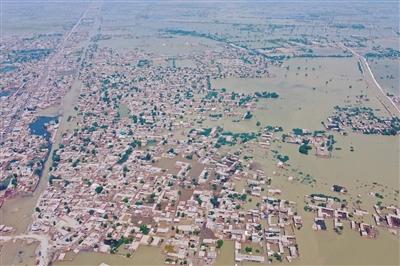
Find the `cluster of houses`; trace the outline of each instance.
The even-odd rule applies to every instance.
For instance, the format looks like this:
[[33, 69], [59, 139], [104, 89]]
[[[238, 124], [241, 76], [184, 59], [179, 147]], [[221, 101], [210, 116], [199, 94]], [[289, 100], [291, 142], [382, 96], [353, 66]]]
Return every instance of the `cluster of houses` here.
[[[360, 236], [375, 239], [379, 234], [378, 228], [384, 228], [396, 235], [399, 233], [400, 211], [399, 207], [391, 206], [385, 207], [381, 205], [374, 205], [375, 214], [372, 214], [375, 225], [365, 222], [366, 218], [370, 215], [368, 211], [355, 207], [351, 211], [338, 197], [321, 194], [306, 195], [306, 201], [307, 203], [304, 209], [315, 213], [314, 223], [312, 226], [313, 229], [319, 231], [325, 231], [331, 228], [338, 234], [342, 234], [344, 229], [344, 223], [349, 224], [350, 228], [358, 232]], [[331, 190], [335, 192], [343, 194], [347, 193], [347, 189], [339, 185], [333, 185]]]
[[[218, 102], [206, 96], [213, 93], [203, 72], [213, 73], [212, 78], [240, 73], [252, 76], [260, 75], [259, 67], [247, 63], [248, 72], [243, 71], [240, 64], [231, 64], [236, 50], [229, 48], [232, 59], [219, 62], [218, 73], [208, 71], [207, 67], [183, 68], [153, 66], [151, 58], [144, 64], [126, 66], [126, 62], [139, 62], [148, 55], [138, 51], [130, 51], [123, 55], [107, 48], [93, 49], [92, 65], [80, 71], [84, 82], [79, 98], [74, 107], [78, 114], [75, 120], [77, 127], [63, 134], [59, 145], [50, 156], [52, 165], [49, 175], [49, 185], [41, 196], [35, 209], [34, 220], [30, 227], [30, 233], [49, 235], [51, 260], [63, 260], [68, 252], [92, 251], [118, 254], [122, 249], [133, 254], [140, 245], [159, 246], [165, 256], [165, 262], [171, 264], [190, 263], [213, 264], [224, 241], [236, 241], [235, 261], [265, 261], [272, 258], [293, 260], [299, 256], [294, 231], [301, 226], [302, 220], [293, 210], [293, 204], [266, 197], [268, 193], [279, 194], [277, 189], [266, 189], [268, 179], [261, 170], [247, 172], [247, 165], [238, 154], [221, 152], [216, 145], [224, 132], [217, 128], [196, 128], [194, 120], [200, 109], [211, 109]], [[247, 105], [257, 97], [271, 97], [266, 92], [259, 95], [237, 95], [235, 101], [231, 100], [232, 94], [221, 91], [221, 95], [228, 100], [219, 102], [220, 106], [232, 101], [232, 107]], [[227, 135], [240, 143], [254, 140], [255, 134], [231, 134]], [[220, 53], [212, 52], [204, 58], [193, 58], [200, 66], [220, 57]], [[261, 137], [264, 142], [271, 141], [272, 134], [265, 132]], [[246, 188], [237, 188], [237, 182], [244, 182]], [[260, 203], [250, 207], [252, 198]]]
[[272, 197], [267, 197], [262, 200], [266, 205], [263, 212], [264, 216], [267, 220], [268, 227], [265, 231], [265, 234], [267, 253], [269, 257], [283, 258], [285, 257], [289, 262], [299, 257], [299, 250], [296, 241], [295, 231], [301, 229], [303, 225], [303, 220], [297, 213], [295, 210], [296, 206], [295, 202], [279, 199]]
[[376, 226], [386, 228], [392, 233], [395, 234], [399, 234], [400, 232], [400, 208], [394, 206], [390, 206], [374, 205], [375, 214], [373, 214], [373, 217], [376, 224]]
[[359, 132], [364, 134], [387, 135], [396, 135], [400, 133], [400, 118], [395, 116], [391, 117], [380, 117], [376, 115], [375, 111], [371, 108], [366, 107], [350, 106], [341, 107], [336, 105], [334, 109], [334, 114], [327, 118], [327, 121], [323, 123], [326, 129], [333, 131], [344, 132], [347, 130], [351, 130], [355, 132]]
[[[79, 43], [87, 39], [88, 27], [76, 27], [69, 39], [65, 40], [63, 34], [56, 33], [46, 34], [37, 34], [29, 37], [17, 36], [7, 36], [2, 42], [2, 51], [0, 59], [4, 64], [0, 70], [0, 78], [2, 82], [0, 93], [0, 113], [1, 117], [0, 130], [0, 207], [7, 199], [19, 194], [32, 193], [36, 189], [46, 159], [49, 151], [49, 140], [43, 137], [33, 134], [30, 125], [35, 122], [41, 110], [59, 105], [62, 99], [72, 87], [79, 65], [80, 54], [83, 50]], [[53, 138], [56, 128], [51, 125], [46, 129]]]
[[0, 182], [0, 207], [7, 199], [19, 194], [30, 194], [34, 192], [38, 184], [44, 168], [44, 164], [48, 157], [51, 146], [52, 139], [58, 128], [58, 124], [54, 123], [47, 123], [44, 125], [46, 133], [52, 138], [46, 138], [42, 135], [32, 134], [32, 130], [29, 128], [29, 124], [35, 119], [33, 115], [28, 115], [17, 122], [12, 132], [7, 136], [7, 140], [0, 147], [0, 174], [2, 178]]
[[333, 135], [328, 135], [323, 131], [316, 131], [312, 132], [305, 129], [295, 128], [290, 133], [282, 135], [282, 140], [283, 142], [295, 144], [299, 145], [299, 152], [303, 154], [307, 154], [313, 150], [317, 157], [326, 158], [330, 158], [332, 153], [335, 141]]

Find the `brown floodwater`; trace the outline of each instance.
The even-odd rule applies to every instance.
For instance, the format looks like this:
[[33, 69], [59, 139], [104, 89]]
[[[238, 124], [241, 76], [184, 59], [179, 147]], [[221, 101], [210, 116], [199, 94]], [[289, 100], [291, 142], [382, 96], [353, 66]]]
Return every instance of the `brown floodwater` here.
[[101, 263], [105, 263], [112, 266], [113, 265], [164, 265], [164, 258], [159, 248], [146, 246], [140, 246], [136, 252], [135, 251], [129, 259], [125, 256], [114, 254], [97, 253], [89, 252], [82, 252], [77, 255], [70, 253], [65, 258], [69, 260], [59, 261], [54, 264], [57, 266], [91, 266], [89, 265], [97, 266], [101, 264]]
[[[301, 258], [293, 263], [304, 265], [358, 265], [362, 264], [375, 265], [399, 265], [399, 240], [383, 228], [379, 229], [381, 235], [375, 240], [363, 239], [346, 224], [343, 235], [338, 235], [333, 232], [333, 224], [328, 224], [328, 232], [314, 232], [311, 227], [314, 215], [303, 211], [305, 194], [316, 193], [331, 194], [330, 188], [334, 183], [346, 186], [349, 192], [346, 196], [339, 196], [351, 202], [360, 199], [362, 208], [373, 213], [373, 206], [378, 200], [368, 193], [378, 191], [384, 195], [383, 204], [399, 204], [399, 199], [394, 190], [399, 189], [399, 168], [400, 140], [399, 136], [375, 136], [351, 133], [347, 136], [335, 134], [336, 146], [342, 150], [334, 150], [332, 158], [328, 159], [318, 158], [312, 154], [307, 156], [299, 153], [297, 145], [282, 143], [274, 143], [267, 149], [254, 146], [254, 151], [250, 154], [266, 173], [273, 178], [272, 186], [283, 190], [280, 198], [296, 201], [298, 205], [297, 210], [304, 220], [304, 227], [296, 232]], [[364, 81], [358, 70], [355, 59], [324, 59], [298, 59], [288, 60], [283, 66], [272, 69], [272, 78], [258, 79], [229, 79], [217, 80], [212, 83], [215, 88], [225, 88], [229, 91], [241, 92], [245, 93], [265, 90], [279, 92], [279, 100], [260, 100], [251, 121], [232, 122], [232, 118], [226, 118], [216, 121], [207, 120], [202, 124], [206, 127], [218, 125], [235, 132], [248, 132], [259, 131], [255, 121], [260, 121], [262, 125], [282, 126], [286, 132], [298, 127], [313, 130], [323, 129], [321, 124], [332, 112], [335, 105], [355, 104], [355, 95], [368, 94], [369, 101], [362, 104], [379, 110], [378, 115], [390, 116], [377, 98], [378, 93]], [[276, 165], [277, 161], [268, 150], [278, 150], [280, 154], [289, 155], [287, 170], [278, 169]], [[307, 173], [316, 183], [304, 184], [299, 182]], [[260, 200], [252, 196], [251, 206], [247, 202], [245, 207], [250, 207]], [[241, 190], [246, 186], [242, 181], [238, 181], [236, 187]], [[374, 224], [371, 215], [366, 215], [364, 221]], [[296, 180], [288, 181], [288, 176], [293, 176]], [[350, 152], [350, 147], [354, 147], [354, 152]], [[381, 184], [374, 187], [373, 182]]]
[[[26, 241], [18, 240], [14, 242], [9, 242], [2, 247], [0, 255], [0, 265], [32, 265], [36, 264], [36, 256], [35, 251], [38, 246], [38, 243], [32, 243], [28, 244]], [[9, 256], [9, 254], [14, 254], [16, 250], [17, 252], [16, 256]]]
[[234, 265], [234, 257], [235, 252], [234, 247], [235, 249], [234, 242], [235, 241], [225, 240], [219, 252], [215, 265], [217, 266], [221, 266]]

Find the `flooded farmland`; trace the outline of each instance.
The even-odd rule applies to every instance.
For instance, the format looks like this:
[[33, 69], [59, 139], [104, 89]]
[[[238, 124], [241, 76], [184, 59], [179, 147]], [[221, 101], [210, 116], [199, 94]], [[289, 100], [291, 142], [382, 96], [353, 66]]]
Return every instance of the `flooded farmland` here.
[[[385, 204], [395, 204], [400, 201], [394, 189], [399, 187], [399, 170], [398, 166], [400, 147], [399, 136], [372, 136], [352, 133], [346, 136], [335, 134], [336, 144], [341, 149], [334, 152], [331, 159], [323, 159], [312, 156], [305, 156], [299, 153], [296, 146], [288, 144], [272, 144], [269, 149], [279, 149], [280, 153], [289, 156], [288, 171], [283, 171], [276, 167], [277, 160], [264, 150], [255, 146], [254, 159], [268, 175], [272, 176], [275, 185], [283, 188], [282, 197], [299, 203], [298, 210], [308, 224], [312, 224], [312, 217], [302, 209], [302, 195], [320, 192], [328, 192], [332, 184], [341, 184], [347, 187], [350, 192], [345, 197], [350, 200], [359, 197], [362, 201], [362, 207], [373, 213], [372, 205], [376, 202], [375, 196], [368, 195], [375, 183], [381, 184]], [[255, 121], [260, 121], [264, 125], [280, 126], [290, 130], [297, 127], [313, 130], [323, 129], [321, 123], [329, 114], [335, 105], [355, 101], [355, 96], [362, 93], [367, 94], [370, 100], [367, 104], [374, 108], [381, 109], [381, 105], [360, 78], [355, 62], [351, 59], [310, 60], [302, 59], [295, 59], [270, 72], [272, 78], [262, 79], [253, 79], [217, 80], [212, 84], [216, 89], [225, 88], [229, 91], [241, 92], [269, 90], [279, 92], [280, 98], [275, 101], [258, 102], [252, 121], [233, 122], [230, 118], [214, 121], [205, 121], [205, 126], [219, 125], [225, 129], [236, 132], [246, 132], [258, 130]], [[321, 234], [306, 226], [298, 234], [299, 245], [307, 247], [298, 263], [302, 265], [310, 263], [325, 264], [349, 264], [354, 253], [358, 254], [356, 261], [371, 265], [378, 264], [394, 264], [399, 257], [375, 257], [374, 252], [383, 252], [390, 247], [395, 254], [400, 245], [395, 236], [383, 233], [377, 241], [357, 241], [358, 236], [347, 227], [345, 236], [338, 236], [334, 233]], [[317, 181], [311, 185], [287, 180], [291, 176], [298, 180], [302, 179], [299, 169], [311, 176]], [[344, 250], [336, 253], [331, 251], [339, 249]], [[310, 254], [319, 254], [316, 258]], [[339, 252], [342, 258], [336, 257]], [[373, 224], [373, 219], [367, 220]], [[244, 187], [241, 183], [239, 190]]]
[[133, 254], [131, 258], [127, 258], [126, 256], [113, 254], [93, 253], [87, 252], [83, 252], [76, 255], [74, 254], [67, 254], [65, 261], [61, 261], [56, 263], [55, 265], [60, 266], [67, 266], [83, 265], [87, 266], [91, 265], [95, 266], [99, 265], [103, 263], [110, 265], [162, 265], [164, 260], [162, 256], [157, 248], [151, 247], [142, 246]]

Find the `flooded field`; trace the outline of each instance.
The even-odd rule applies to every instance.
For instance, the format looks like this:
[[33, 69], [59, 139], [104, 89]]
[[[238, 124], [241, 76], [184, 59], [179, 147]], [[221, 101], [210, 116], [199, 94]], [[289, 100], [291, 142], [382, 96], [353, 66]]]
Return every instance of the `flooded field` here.
[[[20, 35], [58, 33], [68, 30], [65, 26], [67, 24], [73, 25], [87, 6], [87, 3], [81, 2], [76, 2], [72, 4], [67, 2], [59, 3], [50, 2], [45, 5], [38, 5], [33, 1], [26, 1], [18, 3], [14, 1], [6, 1], [2, 7], [8, 12], [4, 12], [2, 33], [6, 36], [11, 35]], [[70, 12], [64, 12], [66, 7]], [[45, 12], [47, 16], [42, 16]], [[25, 13], [23, 10], [29, 11]]]
[[[37, 261], [35, 252], [38, 245], [35, 243], [31, 243], [29, 244], [25, 241], [18, 240], [14, 242], [8, 243], [3, 247], [1, 248], [0, 257], [0, 265], [35, 265]], [[9, 256], [10, 254], [14, 254], [17, 250], [17, 254], [14, 256]]]
[[233, 265], [234, 263], [234, 251], [235, 246], [234, 245], [234, 241], [224, 241], [224, 243], [218, 255], [217, 260], [215, 265], [218, 266], [222, 266]]
[[382, 87], [386, 89], [391, 94], [399, 96], [400, 94], [399, 82], [400, 76], [400, 59], [374, 59], [369, 61], [370, 66], [375, 76], [375, 77]]
[[[400, 149], [398, 136], [371, 136], [353, 133], [346, 136], [335, 133], [336, 146], [341, 148], [333, 152], [332, 158], [328, 159], [319, 158], [313, 155], [306, 156], [299, 153], [296, 145], [281, 143], [273, 143], [267, 150], [254, 146], [253, 159], [273, 180], [273, 186], [282, 188], [282, 198], [298, 202], [298, 211], [305, 221], [305, 226], [296, 234], [300, 248], [301, 259], [296, 263], [300, 265], [309, 264], [343, 264], [362, 263], [370, 265], [395, 264], [399, 256], [377, 257], [373, 252], [395, 254], [399, 247], [398, 239], [383, 230], [378, 239], [371, 241], [364, 241], [347, 226], [344, 234], [338, 235], [333, 232], [316, 232], [311, 229], [313, 216], [303, 210], [303, 195], [314, 193], [331, 193], [330, 188], [334, 183], [348, 187], [349, 193], [343, 197], [351, 201], [358, 198], [362, 201], [361, 208], [373, 212], [372, 206], [378, 201], [375, 197], [368, 194], [372, 191], [376, 191], [377, 185], [384, 197], [381, 201], [385, 204], [398, 204], [399, 200], [395, 192], [399, 185], [399, 170], [398, 166]], [[355, 103], [355, 95], [366, 94], [370, 100], [365, 104], [389, 116], [362, 78], [353, 59], [308, 60], [304, 59], [294, 59], [271, 71], [271, 79], [227, 79], [214, 81], [213, 86], [218, 89], [223, 88], [236, 92], [275, 91], [281, 96], [275, 100], [263, 100], [258, 103], [252, 119], [248, 121], [232, 122], [231, 117], [215, 121], [205, 120], [204, 127], [220, 125], [225, 129], [236, 132], [248, 132], [257, 131], [256, 121], [260, 121], [263, 126], [268, 125], [281, 126], [288, 131], [296, 127], [312, 130], [324, 129], [321, 124], [332, 111], [334, 106], [346, 103]], [[276, 150], [290, 158], [286, 170], [277, 168], [277, 159], [272, 156], [270, 150]], [[238, 192], [246, 188], [244, 181], [236, 181], [236, 188]], [[252, 207], [260, 200], [253, 197], [251, 202], [246, 203], [245, 208]], [[316, 182], [301, 182], [306, 174]], [[373, 223], [372, 217], [368, 216], [366, 222]], [[295, 181], [288, 181], [288, 176], [293, 176]]]
[[137, 38], [128, 39], [123, 39], [117, 38], [108, 40], [104, 40], [100, 41], [100, 47], [110, 47], [119, 50], [128, 50], [133, 48], [137, 48], [146, 52], [153, 53], [160, 56], [167, 56], [194, 55], [198, 54], [198, 53], [208, 49], [215, 49], [215, 42], [208, 40], [204, 40], [192, 37], [163, 38], [160, 37], [144, 38], [136, 39]]
[[[280, 67], [272, 67], [270, 78], [262, 79], [223, 79], [213, 81], [213, 87], [218, 89], [225, 88], [229, 91], [250, 93], [260, 91], [274, 91], [279, 94], [279, 98], [275, 100], [260, 100], [257, 110], [255, 110], [253, 121], [259, 121], [264, 125], [274, 125], [277, 123], [285, 129], [291, 129], [297, 127], [312, 129], [317, 129], [322, 127], [321, 122], [325, 120], [332, 111], [335, 105], [343, 105], [357, 102], [355, 96], [363, 94], [368, 94], [370, 100], [364, 104], [376, 108], [383, 109], [381, 104], [374, 95], [376, 92], [366, 84], [357, 68], [357, 61], [354, 59], [339, 59], [333, 58], [331, 59], [294, 59], [287, 61]], [[218, 120], [213, 123], [216, 124], [222, 122]], [[244, 123], [249, 123], [252, 121], [247, 121]]]
[[190, 160], [181, 156], [177, 156], [173, 158], [162, 158], [154, 164], [154, 166], [159, 167], [163, 169], [166, 169], [168, 173], [176, 175], [180, 170], [180, 166], [176, 166], [176, 162], [183, 162], [191, 164], [191, 168], [189, 171], [189, 176], [194, 177], [198, 177], [203, 170], [204, 169], [204, 165], [195, 160]]
[[[388, 114], [370, 91], [360, 77], [355, 62], [351, 59], [336, 59], [326, 60], [323, 64], [319, 59], [290, 61], [282, 67], [275, 69], [272, 73], [273, 77], [268, 79], [256, 79], [216, 80], [213, 85], [216, 88], [225, 88], [229, 91], [242, 92], [260, 91], [264, 90], [275, 91], [281, 96], [275, 100], [260, 100], [251, 120], [234, 123], [230, 118], [214, 121], [207, 120], [204, 126], [213, 126], [218, 125], [235, 132], [246, 132], [257, 131], [256, 121], [260, 121], [262, 125], [282, 126], [284, 130], [289, 131], [294, 128], [305, 128], [311, 130], [319, 130], [323, 129], [321, 122], [326, 120], [335, 105], [342, 105], [348, 103], [355, 103], [355, 96], [367, 93], [369, 101], [364, 103], [386, 116]], [[398, 185], [398, 170], [399, 136], [371, 136], [350, 133], [348, 137], [336, 133], [337, 145], [341, 150], [335, 151], [332, 160], [319, 159], [312, 156], [305, 157], [297, 152], [296, 146], [284, 144], [282, 152], [290, 155], [289, 163], [301, 165], [318, 175], [337, 182], [349, 182], [358, 177], [370, 182], [379, 181], [390, 187]], [[350, 146], [354, 146], [355, 152], [350, 152]], [[379, 158], [387, 158], [380, 161]], [[363, 167], [354, 167], [358, 165]]]
[[131, 258], [124, 256], [113, 254], [83, 252], [76, 255], [70, 254], [72, 253], [67, 254], [65, 261], [59, 261], [54, 264], [57, 266], [68, 266], [66, 265], [75, 266], [96, 266], [104, 263], [112, 266], [113, 265], [164, 265], [164, 259], [158, 248], [145, 246], [140, 246], [138, 250], [133, 254]]
[[[359, 233], [352, 231], [347, 224], [344, 229], [345, 231], [341, 236], [333, 232], [317, 232], [307, 228], [302, 229], [295, 234], [298, 236], [298, 244], [302, 246], [301, 253], [301, 259], [293, 263], [295, 265], [316, 265], [320, 264], [329, 265], [396, 265], [399, 259], [399, 253], [398, 255], [399, 245], [398, 240], [395, 240], [393, 235], [388, 235], [388, 233], [381, 229], [382, 233], [377, 240], [360, 239]], [[377, 256], [376, 253], [385, 252], [381, 254], [392, 254], [389, 256]]]

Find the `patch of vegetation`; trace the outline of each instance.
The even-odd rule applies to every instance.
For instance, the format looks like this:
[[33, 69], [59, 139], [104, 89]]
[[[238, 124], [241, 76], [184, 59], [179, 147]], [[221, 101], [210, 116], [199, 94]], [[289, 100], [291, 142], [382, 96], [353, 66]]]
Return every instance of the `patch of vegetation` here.
[[284, 163], [288, 161], [289, 160], [289, 156], [285, 155], [282, 155], [280, 153], [277, 157], [278, 160]]
[[99, 194], [103, 191], [103, 186], [97, 186], [95, 189], [96, 193]]

